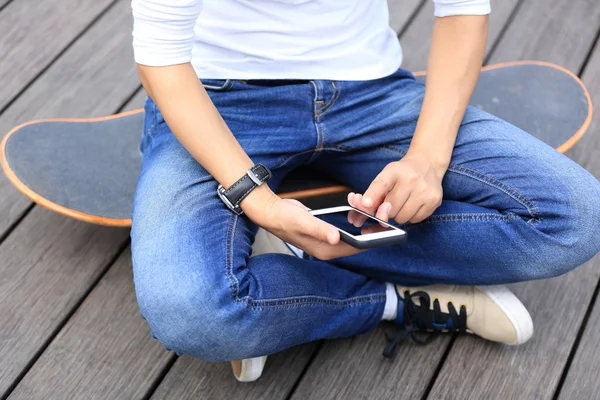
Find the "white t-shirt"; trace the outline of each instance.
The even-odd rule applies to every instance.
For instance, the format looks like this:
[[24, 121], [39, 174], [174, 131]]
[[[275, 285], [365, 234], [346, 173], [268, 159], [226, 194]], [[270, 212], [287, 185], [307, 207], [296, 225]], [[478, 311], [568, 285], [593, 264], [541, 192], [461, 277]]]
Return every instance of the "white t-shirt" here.
[[[132, 0], [132, 6], [134, 19], [133, 44], [136, 63], [150, 66], [164, 66], [191, 62], [199, 78], [231, 79], [310, 79], [361, 80], [376, 79], [393, 73], [402, 63], [402, 51], [395, 32], [390, 28], [387, 0]], [[439, 17], [455, 15], [484, 15], [490, 12], [489, 0], [433, 0], [435, 4], [435, 15]]]

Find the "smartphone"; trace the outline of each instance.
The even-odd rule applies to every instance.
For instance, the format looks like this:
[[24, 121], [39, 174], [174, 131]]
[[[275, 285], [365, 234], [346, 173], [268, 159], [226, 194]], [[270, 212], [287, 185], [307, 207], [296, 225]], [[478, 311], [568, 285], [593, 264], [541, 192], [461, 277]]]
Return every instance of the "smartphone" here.
[[334, 226], [339, 230], [341, 240], [358, 249], [368, 249], [382, 246], [402, 243], [407, 240], [407, 233], [398, 227], [377, 218], [367, 213], [350, 206], [339, 206], [324, 209], [310, 210], [310, 213], [316, 217]]

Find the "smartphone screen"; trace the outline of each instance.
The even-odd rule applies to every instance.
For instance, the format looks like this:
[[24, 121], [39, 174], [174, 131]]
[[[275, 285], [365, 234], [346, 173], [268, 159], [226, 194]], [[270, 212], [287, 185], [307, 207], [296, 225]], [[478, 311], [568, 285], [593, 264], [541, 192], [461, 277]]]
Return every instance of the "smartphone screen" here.
[[314, 216], [354, 236], [359, 236], [372, 233], [376, 233], [388, 231], [396, 229], [388, 224], [383, 223], [376, 219], [355, 210], [345, 210], [315, 215]]

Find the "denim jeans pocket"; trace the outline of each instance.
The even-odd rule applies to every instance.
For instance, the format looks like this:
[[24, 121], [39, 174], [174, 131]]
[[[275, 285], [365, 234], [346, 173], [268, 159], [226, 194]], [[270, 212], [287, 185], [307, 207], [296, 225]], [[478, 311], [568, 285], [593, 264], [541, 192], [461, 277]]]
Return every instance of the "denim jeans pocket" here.
[[231, 79], [200, 79], [201, 82], [206, 90], [218, 92], [223, 92], [231, 90], [235, 81]]

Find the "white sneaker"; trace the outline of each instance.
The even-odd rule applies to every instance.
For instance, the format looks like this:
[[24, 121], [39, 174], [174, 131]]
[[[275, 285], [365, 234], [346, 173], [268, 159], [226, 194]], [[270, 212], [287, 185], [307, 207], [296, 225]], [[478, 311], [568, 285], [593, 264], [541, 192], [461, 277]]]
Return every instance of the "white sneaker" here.
[[249, 382], [256, 381], [262, 374], [263, 369], [267, 359], [267, 356], [263, 356], [261, 357], [251, 358], [247, 359], [231, 361], [233, 372], [236, 379], [241, 382]]
[[396, 323], [403, 328], [395, 338], [388, 338], [389, 342], [384, 353], [387, 357], [393, 357], [396, 346], [406, 337], [410, 335], [419, 343], [428, 343], [434, 336], [423, 339], [413, 334], [415, 332], [458, 332], [474, 334], [488, 340], [511, 345], [523, 344], [532, 337], [534, 330], [532, 319], [526, 308], [506, 286], [465, 286], [435, 285], [422, 287], [410, 287], [396, 286], [396, 292], [404, 307], [399, 307]]

